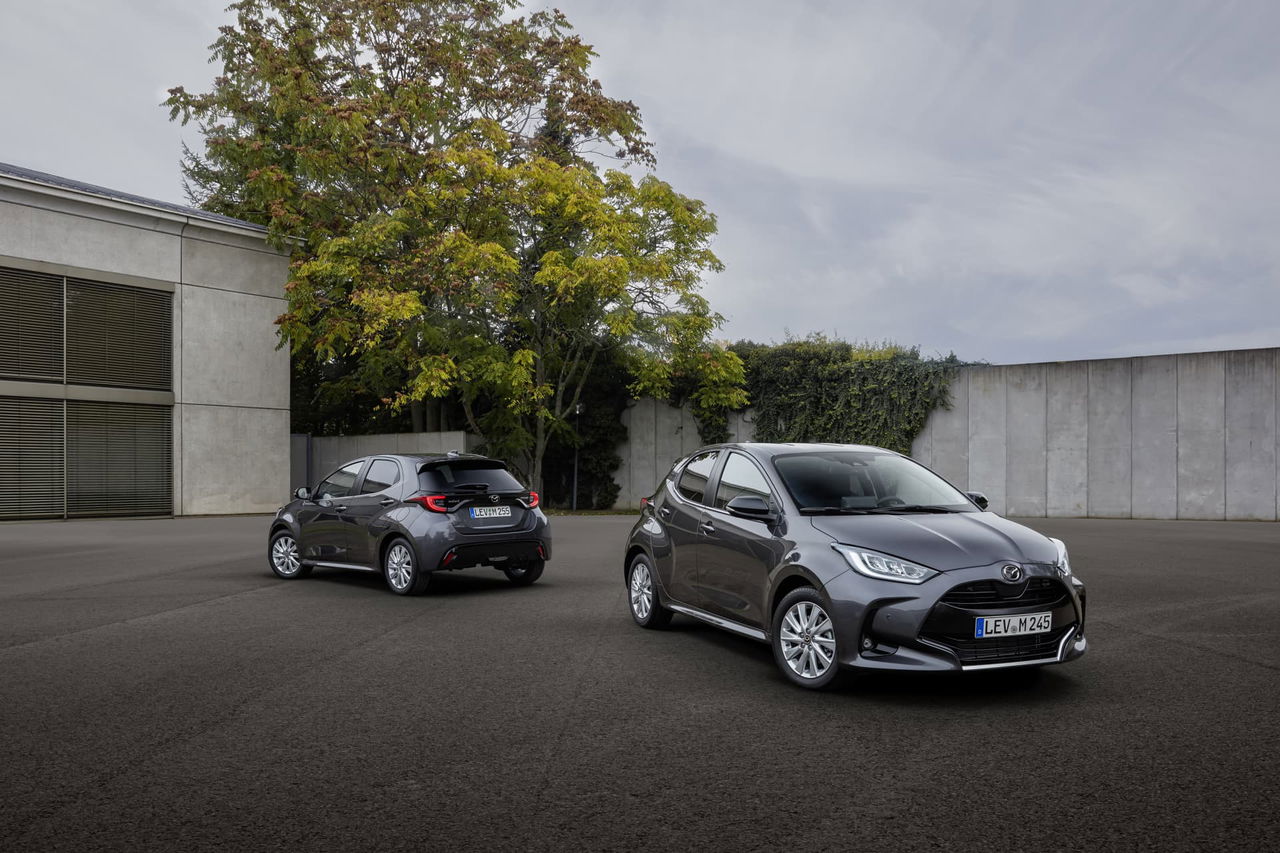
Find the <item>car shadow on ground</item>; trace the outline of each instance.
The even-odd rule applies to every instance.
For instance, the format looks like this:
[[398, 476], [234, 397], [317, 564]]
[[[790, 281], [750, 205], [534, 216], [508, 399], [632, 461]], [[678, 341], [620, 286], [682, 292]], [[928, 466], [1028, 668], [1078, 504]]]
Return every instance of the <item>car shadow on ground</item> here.
[[[436, 572], [424, 597], [445, 597], [454, 595], [491, 594], [504, 591], [527, 592], [545, 584], [540, 581], [528, 587], [518, 587], [497, 570], [477, 568], [458, 571]], [[329, 583], [378, 592], [391, 595], [382, 573], [350, 570], [316, 568], [307, 580], [311, 582]]]
[[[1031, 705], [1060, 702], [1080, 690], [1081, 685], [1068, 665], [1036, 668], [1014, 668], [973, 672], [938, 672], [934, 673], [846, 671], [828, 694], [887, 705], [923, 707], [945, 702], [947, 708], [980, 708], [996, 705]], [[685, 636], [691, 641], [713, 646], [717, 655], [727, 654], [737, 659], [742, 667], [744, 677], [759, 677], [794, 690], [803, 690], [789, 683], [777, 669], [770, 646], [687, 618], [678, 617], [667, 630]]]

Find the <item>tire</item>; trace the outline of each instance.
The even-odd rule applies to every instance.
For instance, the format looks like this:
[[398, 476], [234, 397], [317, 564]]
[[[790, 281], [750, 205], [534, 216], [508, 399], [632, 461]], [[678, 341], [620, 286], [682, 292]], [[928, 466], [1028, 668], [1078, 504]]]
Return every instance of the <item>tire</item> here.
[[396, 538], [389, 544], [384, 553], [382, 561], [383, 574], [389, 589], [394, 593], [400, 595], [419, 595], [426, 591], [431, 581], [431, 573], [419, 569], [414, 551], [409, 542], [402, 538]]
[[643, 628], [656, 629], [664, 627], [670, 623], [673, 613], [661, 605], [658, 596], [652, 568], [647, 558], [643, 555], [637, 555], [630, 565], [627, 577], [627, 586], [629, 609], [635, 622]]
[[507, 578], [515, 586], [529, 586], [538, 580], [542, 574], [545, 566], [545, 561], [535, 560], [525, 563], [516, 564], [502, 569]]
[[312, 566], [301, 563], [301, 556], [297, 541], [293, 533], [287, 529], [276, 532], [269, 541], [268, 556], [268, 563], [274, 574], [281, 579], [290, 580], [306, 577], [312, 572]]
[[779, 603], [774, 611], [770, 644], [773, 650], [775, 661], [783, 675], [792, 683], [808, 689], [822, 689], [830, 687], [840, 677], [839, 652], [833, 623], [826, 609], [827, 605], [817, 590], [811, 587], [802, 587], [791, 591]]

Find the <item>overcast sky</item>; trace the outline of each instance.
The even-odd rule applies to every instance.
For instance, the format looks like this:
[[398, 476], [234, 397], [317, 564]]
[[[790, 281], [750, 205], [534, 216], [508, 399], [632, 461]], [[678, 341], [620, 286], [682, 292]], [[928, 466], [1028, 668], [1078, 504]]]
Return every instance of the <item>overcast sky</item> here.
[[[594, 69], [609, 95], [637, 102], [656, 148], [659, 176], [707, 203], [720, 219], [716, 250], [728, 268], [707, 281], [706, 293], [727, 322], [720, 336], [768, 341], [818, 331], [851, 339], [890, 340], [968, 359], [1006, 363], [1280, 345], [1280, 181], [1276, 163], [1280, 147], [1280, 2], [1165, 1], [1069, 2], [650, 0], [559, 0], [557, 4], [600, 54]], [[183, 202], [178, 161], [182, 131], [158, 105], [173, 84], [204, 92], [214, 76], [207, 48], [226, 19], [223, 0], [0, 0], [0, 160], [151, 197]]]

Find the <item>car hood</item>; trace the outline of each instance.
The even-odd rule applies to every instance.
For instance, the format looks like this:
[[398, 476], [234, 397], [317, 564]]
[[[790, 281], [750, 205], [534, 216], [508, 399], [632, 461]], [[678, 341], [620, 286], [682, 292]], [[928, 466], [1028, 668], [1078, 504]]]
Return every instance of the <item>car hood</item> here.
[[1054, 563], [1058, 557], [1056, 547], [1048, 538], [1028, 528], [989, 512], [973, 513], [816, 516], [810, 518], [814, 527], [840, 543], [862, 547], [915, 562], [942, 571], [986, 565], [1003, 560], [1020, 563]]

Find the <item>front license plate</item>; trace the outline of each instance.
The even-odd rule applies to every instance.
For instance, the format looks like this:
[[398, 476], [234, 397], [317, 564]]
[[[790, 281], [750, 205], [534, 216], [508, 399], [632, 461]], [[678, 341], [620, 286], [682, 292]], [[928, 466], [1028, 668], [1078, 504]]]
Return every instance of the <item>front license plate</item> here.
[[511, 506], [506, 506], [484, 507], [471, 507], [470, 514], [472, 518], [509, 518], [513, 515]]
[[976, 617], [975, 622], [975, 638], [986, 638], [1023, 635], [1049, 632], [1052, 627], [1052, 612], [1011, 616], [989, 617]]

